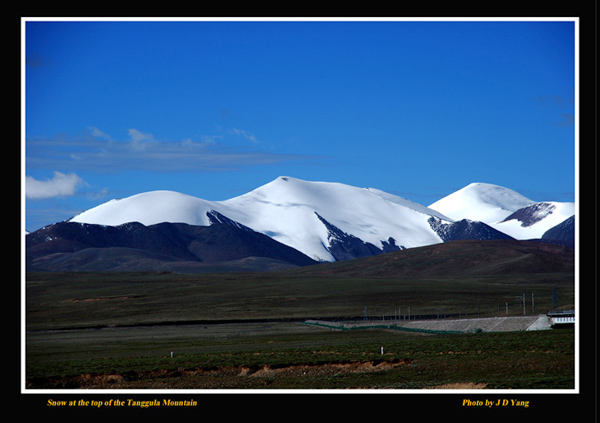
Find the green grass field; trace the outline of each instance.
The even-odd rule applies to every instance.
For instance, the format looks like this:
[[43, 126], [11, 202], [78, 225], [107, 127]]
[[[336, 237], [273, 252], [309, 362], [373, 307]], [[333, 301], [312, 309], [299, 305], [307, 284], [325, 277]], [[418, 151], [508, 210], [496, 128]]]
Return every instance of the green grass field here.
[[[195, 275], [144, 273], [119, 274], [45, 273], [28, 274], [26, 282], [26, 378], [28, 388], [285, 389], [415, 389], [441, 387], [472, 387], [526, 389], [568, 389], [574, 386], [574, 333], [571, 329], [530, 332], [431, 335], [383, 330], [337, 331], [301, 324], [302, 319], [361, 316], [365, 307], [375, 315], [393, 315], [394, 310], [411, 307], [412, 313], [428, 314], [435, 310], [481, 316], [505, 315], [504, 303], [510, 301], [510, 315], [523, 315], [521, 294], [535, 294], [535, 313], [543, 313], [551, 307], [553, 285], [558, 287], [562, 306], [569, 309], [574, 303], [573, 283], [571, 274], [546, 274], [464, 278], [398, 278], [372, 279], [305, 276], [291, 272], [284, 274], [229, 274]], [[526, 313], [532, 313], [531, 304], [527, 304]]]

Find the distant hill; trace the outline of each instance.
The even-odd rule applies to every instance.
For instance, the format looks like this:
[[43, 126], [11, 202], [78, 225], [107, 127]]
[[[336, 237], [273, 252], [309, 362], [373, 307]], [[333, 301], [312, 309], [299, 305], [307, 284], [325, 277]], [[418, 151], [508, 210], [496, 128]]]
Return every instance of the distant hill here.
[[574, 272], [574, 250], [564, 246], [545, 242], [510, 240], [459, 240], [439, 244], [391, 252], [375, 256], [334, 263], [327, 263], [295, 270], [295, 273], [318, 275], [331, 275], [355, 277], [434, 277], [493, 276], [497, 275]]

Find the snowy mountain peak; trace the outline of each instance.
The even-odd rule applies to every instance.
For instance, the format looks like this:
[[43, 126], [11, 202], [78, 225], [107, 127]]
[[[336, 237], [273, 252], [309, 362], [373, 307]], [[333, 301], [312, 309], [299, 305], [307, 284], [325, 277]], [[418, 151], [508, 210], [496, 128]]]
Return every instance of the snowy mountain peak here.
[[465, 187], [445, 197], [430, 205], [429, 208], [433, 209], [456, 220], [467, 218], [473, 220], [483, 221], [489, 224], [491, 222], [498, 222], [513, 212], [523, 207], [533, 204], [533, 201], [510, 189], [496, 185], [487, 183], [471, 183]]
[[72, 222], [117, 226], [129, 222], [139, 222], [146, 226], [164, 222], [179, 223], [184, 223], [201, 226], [208, 226], [210, 222], [206, 214], [211, 208], [211, 202], [174, 191], [159, 190], [142, 193], [118, 200], [111, 200], [96, 207], [83, 212], [71, 219]]
[[441, 241], [438, 235], [432, 231], [426, 220], [432, 215], [449, 221], [449, 219], [423, 206], [383, 192], [331, 182], [307, 181], [286, 176], [281, 177], [244, 195], [221, 202], [220, 206], [229, 208], [229, 212], [222, 212], [227, 216], [259, 232], [265, 233], [278, 241], [291, 246], [318, 260], [330, 261], [335, 259], [330, 250], [332, 239], [331, 228], [335, 227], [339, 232], [355, 237], [380, 249], [385, 248], [390, 237], [396, 240], [398, 244], [407, 247], [437, 243]]
[[575, 214], [575, 204], [571, 202], [535, 202], [512, 190], [497, 185], [482, 183], [472, 183], [432, 204], [429, 207], [457, 220], [464, 218], [484, 222], [495, 229], [518, 239], [532, 239], [539, 238], [549, 229]]

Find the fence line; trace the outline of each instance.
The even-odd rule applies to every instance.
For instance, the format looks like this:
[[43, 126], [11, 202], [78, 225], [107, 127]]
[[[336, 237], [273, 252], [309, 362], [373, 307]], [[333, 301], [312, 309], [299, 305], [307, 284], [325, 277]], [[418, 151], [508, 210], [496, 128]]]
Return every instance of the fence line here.
[[[329, 328], [339, 330], [354, 330], [377, 329], [390, 329], [403, 331], [414, 332], [437, 334], [453, 334], [466, 333], [467, 332], [453, 330], [437, 330], [417, 328], [410, 328], [399, 326], [392, 324], [370, 325], [350, 326], [346, 326], [341, 324], [337, 324], [326, 323], [311, 321], [304, 321], [303, 324]], [[466, 331], [471, 332], [473, 331]]]
[[[447, 306], [435, 307], [427, 306], [421, 307], [409, 306], [385, 307], [377, 306], [379, 307], [364, 306], [363, 317], [363, 321], [398, 321], [469, 318], [482, 317], [536, 316], [535, 298], [532, 292], [530, 299], [526, 294], [513, 297], [511, 301], [504, 301], [484, 305], [479, 304], [468, 307], [466, 306]], [[544, 313], [538, 303], [537, 314]]]

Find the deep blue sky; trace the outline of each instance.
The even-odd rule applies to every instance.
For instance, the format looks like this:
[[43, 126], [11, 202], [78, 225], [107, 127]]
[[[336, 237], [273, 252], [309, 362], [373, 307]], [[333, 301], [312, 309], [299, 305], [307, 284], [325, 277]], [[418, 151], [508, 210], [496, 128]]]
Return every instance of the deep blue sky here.
[[378, 188], [426, 205], [473, 182], [488, 182], [508, 187], [536, 201], [575, 201], [575, 25], [574, 21], [350, 22], [81, 22], [25, 22], [25, 132], [26, 229], [31, 230], [61, 220], [106, 201], [156, 189], [170, 189], [210, 200], [223, 200], [248, 192], [282, 175]]

